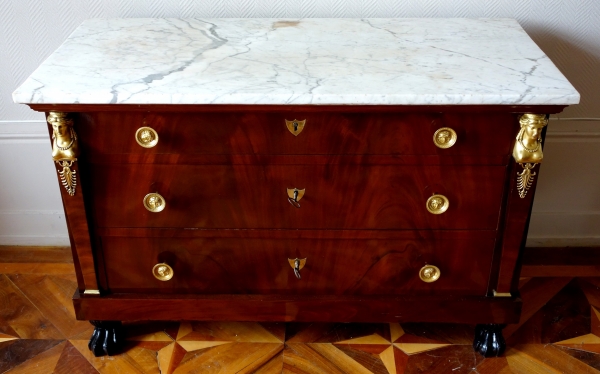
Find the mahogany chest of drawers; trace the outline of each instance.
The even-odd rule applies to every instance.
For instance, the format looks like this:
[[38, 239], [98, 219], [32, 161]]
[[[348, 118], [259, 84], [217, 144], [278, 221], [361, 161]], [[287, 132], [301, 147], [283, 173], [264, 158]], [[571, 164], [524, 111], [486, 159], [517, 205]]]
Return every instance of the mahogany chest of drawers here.
[[[430, 20], [330, 20], [342, 33], [328, 36], [329, 23], [316, 20], [89, 20], [14, 94], [16, 99], [47, 115], [80, 288], [73, 296], [77, 318], [91, 320], [97, 327], [89, 346], [96, 354], [111, 353], [120, 346], [120, 320], [200, 320], [386, 322], [449, 322], [478, 324], [474, 347], [486, 356], [502, 354], [501, 324], [518, 322], [521, 304], [516, 287], [519, 255], [525, 240], [547, 117], [578, 101], [578, 94], [513, 20], [451, 20], [437, 25]], [[499, 43], [502, 38], [538, 57], [534, 63], [527, 52], [515, 53], [521, 64], [507, 67], [515, 57], [505, 58], [506, 45], [454, 62], [464, 43]], [[75, 63], [71, 71], [64, 67], [71, 54], [86, 47], [89, 59]], [[465, 74], [468, 62], [487, 58], [481, 71]], [[128, 33], [133, 31], [131, 52], [121, 45]], [[293, 44], [301, 51], [280, 60]], [[146, 58], [152, 66], [145, 72], [141, 64]], [[447, 66], [433, 63], [447, 57]], [[544, 77], [554, 74], [555, 79], [547, 84]], [[66, 82], [54, 82], [58, 73]], [[192, 47], [177, 38], [192, 40]]]

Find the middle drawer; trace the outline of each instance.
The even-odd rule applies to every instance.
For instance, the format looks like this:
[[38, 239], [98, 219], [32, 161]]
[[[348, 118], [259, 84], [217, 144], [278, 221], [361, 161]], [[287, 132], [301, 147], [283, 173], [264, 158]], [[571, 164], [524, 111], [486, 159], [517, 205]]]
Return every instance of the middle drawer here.
[[[86, 186], [96, 198], [92, 201], [96, 225], [100, 227], [141, 227], [265, 229], [496, 229], [499, 213], [506, 168], [499, 166], [426, 166], [370, 166], [334, 164], [330, 165], [164, 165], [124, 164], [120, 165], [94, 165], [89, 175], [90, 179]], [[426, 201], [435, 194], [447, 197], [448, 209], [441, 214], [429, 213]], [[143, 202], [148, 193], [157, 193], [162, 197], [164, 209], [157, 213], [148, 211]], [[294, 189], [298, 189], [297, 204], [289, 203]]]

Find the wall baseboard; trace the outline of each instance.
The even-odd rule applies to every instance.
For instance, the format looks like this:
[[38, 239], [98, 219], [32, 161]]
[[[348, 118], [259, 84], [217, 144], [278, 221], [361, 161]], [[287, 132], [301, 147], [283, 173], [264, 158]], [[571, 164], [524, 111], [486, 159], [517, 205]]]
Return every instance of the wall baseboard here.
[[0, 244], [5, 245], [15, 245], [70, 246], [69, 238], [67, 232], [64, 211], [46, 211], [18, 210], [16, 211], [0, 211]]
[[[14, 153], [10, 148], [19, 149], [29, 146], [26, 158], [13, 168], [3, 165], [2, 175], [22, 175], [24, 170], [37, 170], [26, 183], [25, 178], [12, 178], [3, 193], [5, 200], [12, 203], [8, 206], [0, 206], [0, 245], [44, 245], [59, 246], [70, 245], [64, 217], [58, 193], [55, 171], [48, 160], [50, 144], [45, 120], [41, 119], [24, 121], [0, 121], [0, 144], [5, 144], [0, 151], [0, 160], [10, 159]], [[527, 243], [529, 247], [600, 246], [600, 212], [546, 212], [534, 210]], [[598, 119], [582, 120], [553, 120], [548, 132], [547, 143], [579, 143], [600, 142], [600, 133], [597, 129]], [[46, 202], [52, 200], [53, 204], [25, 205], [34, 196]], [[43, 207], [47, 210], [27, 210], [27, 207]], [[540, 209], [549, 209], [541, 204]], [[589, 144], [587, 148], [596, 146]]]
[[600, 247], [600, 236], [596, 237], [531, 237], [529, 236], [526, 243], [526, 247], [530, 248], [545, 247], [554, 247], [558, 248], [565, 247]]
[[31, 235], [25, 236], [8, 235], [6, 236], [0, 235], [0, 245], [5, 246], [25, 246], [29, 247], [34, 246], [40, 246], [45, 247], [49, 246], [56, 247], [61, 247], [70, 246], [69, 237], [38, 236]]
[[539, 212], [533, 211], [531, 218], [531, 222], [526, 247], [579, 247], [583, 246], [588, 247], [593, 247], [600, 246], [600, 212]]
[[0, 144], [21, 144], [25, 143], [34, 144], [45, 143], [50, 144], [46, 122], [42, 120], [38, 121], [30, 120], [28, 121], [0, 121]]

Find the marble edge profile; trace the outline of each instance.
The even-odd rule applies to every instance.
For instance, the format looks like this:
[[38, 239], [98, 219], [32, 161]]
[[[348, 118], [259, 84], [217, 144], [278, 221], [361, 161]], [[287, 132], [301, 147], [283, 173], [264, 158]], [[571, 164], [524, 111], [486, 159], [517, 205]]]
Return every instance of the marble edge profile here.
[[317, 95], [297, 96], [290, 99], [290, 95], [285, 95], [266, 97], [249, 94], [243, 95], [222, 96], [216, 99], [212, 96], [205, 97], [197, 96], [188, 98], [184, 97], [174, 98], [170, 96], [147, 98], [139, 98], [122, 102], [113, 102], [109, 100], [75, 99], [47, 97], [42, 99], [32, 100], [31, 95], [14, 91], [13, 96], [13, 102], [21, 104], [30, 104], [67, 105], [72, 104], [103, 105], [107, 104], [116, 105], [157, 105], [161, 104], [174, 105], [572, 105], [580, 103], [580, 95], [576, 93], [557, 97], [556, 95], [537, 95], [512, 97], [473, 95], [469, 97], [458, 95], [454, 96], [444, 95], [422, 95], [410, 97], [403, 95]]

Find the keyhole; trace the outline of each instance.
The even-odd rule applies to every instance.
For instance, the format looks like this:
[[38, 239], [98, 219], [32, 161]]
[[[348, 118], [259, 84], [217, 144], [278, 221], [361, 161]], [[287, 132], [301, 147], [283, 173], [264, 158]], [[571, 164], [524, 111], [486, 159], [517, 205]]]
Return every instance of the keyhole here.
[[300, 192], [296, 190], [295, 192], [294, 190], [294, 196], [293, 200], [297, 202], [298, 192]]
[[300, 270], [300, 260], [298, 259], [296, 259], [295, 262], [294, 272], [296, 277], [299, 279], [301, 279]]
[[298, 129], [298, 124], [297, 122], [293, 122], [294, 130], [295, 133]]

